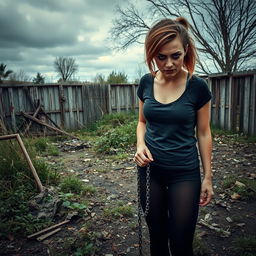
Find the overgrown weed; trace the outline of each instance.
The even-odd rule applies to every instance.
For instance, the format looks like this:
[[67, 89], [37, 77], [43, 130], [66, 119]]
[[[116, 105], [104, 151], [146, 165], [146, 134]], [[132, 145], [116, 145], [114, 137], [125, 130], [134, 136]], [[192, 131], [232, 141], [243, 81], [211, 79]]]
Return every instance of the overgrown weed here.
[[[38, 193], [38, 189], [35, 182], [33, 175], [17, 141], [13, 140], [7, 141], [0, 141], [0, 184], [1, 188], [0, 195], [0, 236], [6, 236], [9, 234], [28, 234], [46, 226], [52, 221], [48, 219], [38, 219], [30, 214], [28, 203], [30, 199]], [[29, 143], [29, 141], [24, 140], [24, 143], [33, 164], [41, 181], [44, 186], [52, 185], [58, 183], [59, 177], [58, 173], [50, 168], [42, 159], [38, 159], [36, 148], [33, 143]]]

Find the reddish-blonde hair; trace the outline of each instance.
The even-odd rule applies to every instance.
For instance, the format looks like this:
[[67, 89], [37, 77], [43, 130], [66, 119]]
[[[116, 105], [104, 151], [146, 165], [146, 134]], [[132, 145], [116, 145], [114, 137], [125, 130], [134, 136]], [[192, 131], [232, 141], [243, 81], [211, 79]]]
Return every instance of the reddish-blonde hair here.
[[184, 58], [184, 65], [190, 74], [191, 76], [194, 71], [197, 57], [196, 50], [193, 39], [191, 37], [188, 32], [190, 26], [187, 20], [183, 17], [179, 17], [174, 20], [170, 19], [163, 19], [158, 22], [151, 28], [147, 34], [145, 41], [145, 48], [146, 62], [152, 75], [156, 74], [155, 70], [155, 66], [154, 59], [160, 50], [163, 45], [170, 42], [179, 35], [185, 51], [187, 47], [187, 52]]

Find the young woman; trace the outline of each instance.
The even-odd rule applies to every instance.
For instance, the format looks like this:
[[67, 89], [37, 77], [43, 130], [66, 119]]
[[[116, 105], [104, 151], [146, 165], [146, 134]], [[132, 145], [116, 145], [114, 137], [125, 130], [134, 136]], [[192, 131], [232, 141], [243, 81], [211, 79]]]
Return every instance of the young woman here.
[[[165, 19], [158, 22], [150, 29], [146, 37], [145, 44], [146, 61], [150, 72], [141, 78], [137, 94], [139, 98], [139, 117], [137, 129], [137, 150], [134, 159], [138, 166], [140, 200], [149, 230], [151, 256], [193, 256], [192, 244], [198, 215], [199, 205], [204, 206], [208, 204], [213, 196], [211, 164], [212, 141], [210, 127], [210, 104], [211, 94], [205, 81], [193, 74], [196, 60], [196, 53], [194, 43], [188, 32], [189, 24], [182, 16], [175, 20]], [[201, 182], [197, 141], [199, 148], [203, 171], [203, 178]]]

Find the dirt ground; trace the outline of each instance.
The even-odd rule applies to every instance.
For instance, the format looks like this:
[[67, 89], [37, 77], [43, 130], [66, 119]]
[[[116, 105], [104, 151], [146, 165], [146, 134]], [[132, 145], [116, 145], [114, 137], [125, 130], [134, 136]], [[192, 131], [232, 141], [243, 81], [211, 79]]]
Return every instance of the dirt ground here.
[[[98, 251], [95, 255], [102, 256], [120, 255], [134, 256], [138, 254], [137, 215], [136, 169], [132, 160], [133, 156], [133, 148], [128, 152], [128, 158], [120, 160], [110, 157], [98, 155], [89, 148], [63, 150], [63, 142], [59, 145], [61, 152], [58, 157], [47, 157], [47, 161], [51, 164], [61, 166], [60, 175], [75, 174], [85, 182], [97, 188], [97, 192], [86, 199], [89, 201], [90, 211], [85, 217], [72, 219], [70, 223], [63, 226], [60, 232], [41, 242], [35, 240], [19, 239], [12, 241], [0, 241], [0, 255], [27, 256], [33, 255], [42, 256], [50, 255], [55, 256], [60, 255], [65, 256], [73, 255], [68, 252], [68, 245], [74, 241], [76, 236], [84, 230], [83, 224], [87, 223], [90, 230], [99, 234], [96, 243]], [[246, 177], [255, 180], [256, 166], [256, 143], [225, 143], [224, 137], [215, 137], [213, 145], [213, 167], [215, 195], [211, 203], [206, 207], [200, 208], [196, 233], [201, 245], [208, 253], [199, 255], [216, 256], [233, 256], [233, 242], [236, 238], [255, 233], [256, 227], [255, 214], [256, 204], [255, 200], [232, 199], [221, 187], [221, 181], [228, 175], [233, 173], [238, 177]], [[112, 218], [104, 216], [104, 210], [114, 206], [118, 201], [122, 201], [126, 205], [131, 205], [134, 209], [133, 217]], [[149, 245], [147, 229], [143, 221], [143, 248], [145, 256], [149, 255]]]

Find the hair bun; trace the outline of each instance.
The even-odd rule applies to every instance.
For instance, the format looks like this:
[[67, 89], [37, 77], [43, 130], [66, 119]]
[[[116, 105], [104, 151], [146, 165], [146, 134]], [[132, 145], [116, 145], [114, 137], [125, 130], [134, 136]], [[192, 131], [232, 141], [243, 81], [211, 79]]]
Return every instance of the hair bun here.
[[188, 21], [186, 21], [188, 20], [183, 17], [178, 17], [174, 20], [184, 26], [186, 29], [187, 31], [189, 29], [190, 25]]

